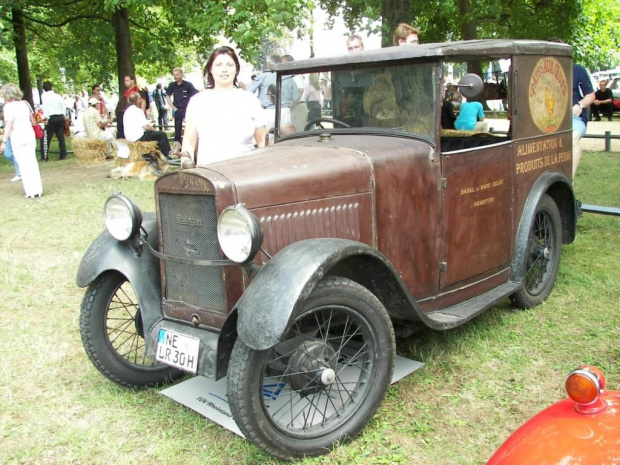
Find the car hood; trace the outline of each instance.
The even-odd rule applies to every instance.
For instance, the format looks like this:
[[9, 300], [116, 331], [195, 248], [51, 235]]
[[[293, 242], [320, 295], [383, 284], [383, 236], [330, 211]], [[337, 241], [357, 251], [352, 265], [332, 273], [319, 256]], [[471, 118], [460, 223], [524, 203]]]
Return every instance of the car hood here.
[[368, 157], [362, 152], [341, 147], [297, 146], [278, 145], [273, 147], [257, 150], [246, 156], [212, 164], [205, 168], [218, 173], [227, 178], [232, 184], [237, 202], [245, 203], [247, 208], [253, 209], [257, 208], [367, 192], [372, 191], [372, 165]]

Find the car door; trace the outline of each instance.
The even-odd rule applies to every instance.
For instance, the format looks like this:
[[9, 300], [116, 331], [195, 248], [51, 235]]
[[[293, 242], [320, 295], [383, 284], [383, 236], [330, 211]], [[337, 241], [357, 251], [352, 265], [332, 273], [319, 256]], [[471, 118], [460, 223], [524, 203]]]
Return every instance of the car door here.
[[476, 280], [508, 266], [511, 254], [512, 220], [512, 194], [511, 145], [509, 140], [481, 147], [442, 153], [441, 157], [443, 181], [443, 201], [442, 218], [443, 247], [441, 264], [440, 287], [445, 288], [461, 282]]

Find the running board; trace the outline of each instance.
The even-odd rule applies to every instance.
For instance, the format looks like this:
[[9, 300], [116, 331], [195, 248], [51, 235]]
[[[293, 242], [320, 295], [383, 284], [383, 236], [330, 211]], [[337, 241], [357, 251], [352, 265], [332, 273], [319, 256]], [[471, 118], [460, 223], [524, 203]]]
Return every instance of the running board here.
[[425, 324], [434, 329], [439, 330], [445, 330], [460, 326], [494, 305], [500, 300], [514, 293], [520, 286], [520, 284], [509, 282], [478, 297], [442, 310], [436, 311], [425, 315]]
[[610, 207], [602, 206], [587, 204], [581, 204], [581, 208], [583, 212], [594, 213], [606, 215], [616, 216], [620, 216], [620, 208], [616, 207]]

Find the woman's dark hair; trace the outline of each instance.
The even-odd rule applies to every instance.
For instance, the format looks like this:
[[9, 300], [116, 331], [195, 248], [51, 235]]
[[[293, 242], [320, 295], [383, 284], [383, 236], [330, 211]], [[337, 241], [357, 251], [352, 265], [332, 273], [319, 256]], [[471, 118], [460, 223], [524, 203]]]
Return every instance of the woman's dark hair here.
[[223, 46], [214, 50], [210, 56], [206, 65], [204, 69], [204, 75], [207, 76], [207, 88], [214, 88], [214, 82], [213, 77], [210, 72], [210, 68], [212, 67], [213, 63], [217, 56], [225, 54], [231, 57], [235, 63], [236, 67], [236, 71], [234, 80], [233, 85], [238, 88], [238, 82], [237, 78], [239, 74], [240, 70], [240, 63], [238, 58], [234, 50], [227, 46]]

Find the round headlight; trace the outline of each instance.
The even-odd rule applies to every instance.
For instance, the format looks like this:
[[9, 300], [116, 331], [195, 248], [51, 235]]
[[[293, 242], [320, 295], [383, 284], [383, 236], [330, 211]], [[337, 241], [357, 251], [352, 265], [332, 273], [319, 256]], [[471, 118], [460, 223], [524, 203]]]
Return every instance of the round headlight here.
[[125, 196], [121, 194], [114, 194], [106, 200], [105, 209], [105, 222], [108, 232], [116, 239], [120, 241], [124, 241], [136, 236], [139, 232], [142, 220], [142, 214], [138, 206]]
[[218, 239], [223, 252], [231, 260], [238, 263], [243, 263], [252, 259], [260, 248], [263, 237], [262, 229], [259, 220], [242, 204], [238, 204], [224, 210], [220, 216], [218, 221], [217, 228]]

